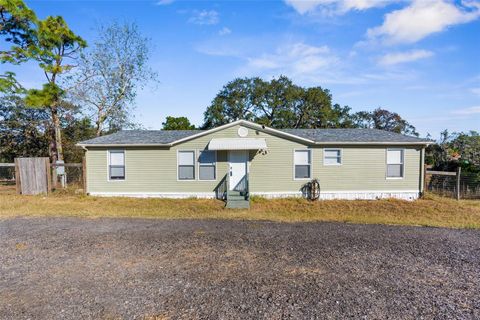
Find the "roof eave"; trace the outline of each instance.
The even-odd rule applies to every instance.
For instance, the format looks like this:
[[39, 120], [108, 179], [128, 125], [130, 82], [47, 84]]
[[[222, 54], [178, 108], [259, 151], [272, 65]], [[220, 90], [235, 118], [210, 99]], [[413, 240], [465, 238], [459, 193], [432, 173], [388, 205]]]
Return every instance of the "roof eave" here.
[[171, 147], [172, 145], [171, 143], [167, 144], [83, 144], [77, 143], [76, 146], [84, 148], [93, 147]]
[[434, 142], [425, 142], [421, 141], [417, 142], [386, 142], [388, 141], [382, 142], [348, 142], [344, 141], [332, 142], [324, 142], [319, 141], [315, 142], [315, 145], [401, 145], [422, 145], [427, 146], [433, 143]]

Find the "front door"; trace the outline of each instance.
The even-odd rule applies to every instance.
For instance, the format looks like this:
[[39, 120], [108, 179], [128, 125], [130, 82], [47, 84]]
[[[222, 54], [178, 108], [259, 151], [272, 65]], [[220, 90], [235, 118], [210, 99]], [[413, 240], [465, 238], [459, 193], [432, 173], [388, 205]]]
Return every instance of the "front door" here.
[[248, 152], [244, 150], [237, 150], [233, 151], [229, 151], [230, 181], [230, 190], [234, 190], [243, 191], [245, 188], [245, 182], [247, 170], [248, 156]]

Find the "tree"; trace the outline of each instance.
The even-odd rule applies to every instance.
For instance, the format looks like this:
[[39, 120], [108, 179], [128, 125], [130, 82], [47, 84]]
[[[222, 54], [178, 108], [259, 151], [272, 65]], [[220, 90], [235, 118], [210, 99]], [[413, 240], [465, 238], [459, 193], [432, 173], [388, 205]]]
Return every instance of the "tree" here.
[[320, 87], [312, 87], [304, 90], [302, 100], [295, 113], [295, 117], [297, 120], [288, 127], [294, 128], [347, 128], [353, 126], [350, 113], [350, 108], [347, 106], [341, 106], [337, 104], [332, 105], [332, 97], [328, 89], [324, 89]]
[[456, 151], [460, 158], [460, 161], [467, 166], [471, 165], [475, 167], [480, 171], [480, 133], [476, 131], [471, 131], [467, 133], [462, 132], [456, 133], [454, 138], [451, 143], [451, 148]]
[[236, 79], [229, 83], [219, 92], [205, 112], [203, 128], [210, 128], [241, 119], [252, 121], [276, 128], [315, 128], [348, 127], [353, 125], [349, 115], [350, 108], [336, 104], [332, 106], [332, 98], [329, 91], [320, 87], [304, 88], [294, 84], [290, 79], [284, 76], [266, 81], [259, 78], [252, 78]]
[[[7, 23], [7, 28], [2, 30], [7, 36], [5, 40], [13, 44], [9, 51], [3, 51], [1, 57], [3, 63], [8, 62], [17, 64], [29, 60], [36, 60], [46, 78], [46, 82], [41, 89], [31, 89], [26, 92], [26, 106], [35, 108], [48, 109], [51, 120], [53, 141], [50, 155], [53, 161], [63, 160], [63, 153], [60, 120], [60, 107], [65, 92], [59, 85], [60, 77], [72, 69], [73, 65], [68, 63], [69, 60], [74, 60], [78, 51], [86, 46], [86, 42], [71, 31], [62, 17], [58, 16], [49, 16], [44, 20], [38, 20], [33, 12], [20, 0], [3, 0], [0, 5], [3, 22]], [[13, 76], [10, 72], [11, 77], [3, 80], [0, 86], [4, 89], [12, 86]]]
[[47, 156], [49, 140], [48, 138], [49, 122], [49, 114], [44, 110], [26, 108], [24, 101], [21, 97], [11, 95], [0, 97], [0, 162], [13, 162], [15, 157], [26, 156]]
[[188, 118], [186, 117], [178, 117], [166, 116], [166, 121], [162, 123], [162, 130], [194, 130], [195, 126], [191, 124]]
[[49, 110], [54, 131], [54, 148], [52, 151], [52, 161], [63, 160], [63, 151], [60, 120], [61, 104], [66, 92], [58, 85], [59, 77], [73, 68], [73, 65], [67, 63], [66, 60], [75, 60], [80, 49], [86, 47], [86, 43], [83, 39], [72, 32], [62, 17], [58, 16], [54, 17], [50, 16], [44, 20], [38, 22], [37, 38], [35, 47], [28, 52], [39, 64], [45, 75], [47, 82], [44, 84], [42, 89], [30, 89], [27, 93], [26, 102], [28, 106], [39, 108], [45, 108]]
[[[33, 43], [35, 31], [34, 26], [37, 20], [34, 12], [26, 6], [24, 2], [20, 0], [0, 0], [0, 36], [2, 36], [5, 42], [12, 44], [12, 46], [4, 50], [0, 50], [0, 63], [5, 63], [18, 64], [29, 59], [25, 54], [25, 50]], [[0, 75], [0, 92], [19, 92], [22, 88], [15, 78], [15, 73], [11, 72], [6, 72]]]
[[475, 172], [480, 173], [480, 133], [475, 131], [454, 133], [449, 133], [446, 129], [440, 133], [440, 139], [434, 144], [427, 147], [426, 154], [427, 163], [433, 165], [434, 169], [451, 171], [456, 169], [456, 167], [461, 166], [463, 171], [468, 172]]
[[402, 134], [412, 135], [417, 136], [419, 135], [416, 131], [415, 127], [409, 123], [398, 114], [381, 108], [378, 108], [373, 111], [369, 112], [365, 111], [358, 112], [353, 115], [354, 123], [355, 127], [366, 128], [370, 128], [384, 130]]
[[114, 128], [122, 128], [130, 125], [132, 120], [129, 115], [137, 94], [137, 90], [145, 87], [149, 81], [156, 79], [156, 75], [147, 65], [150, 54], [150, 47], [149, 40], [142, 36], [136, 24], [120, 24], [115, 22], [110, 25], [99, 27], [99, 37], [90, 51], [82, 55], [79, 69], [74, 81], [71, 98], [86, 106], [94, 120], [97, 137], [106, 131], [110, 131]]
[[212, 128], [231, 122], [242, 119], [252, 121], [256, 120], [253, 103], [253, 91], [256, 83], [261, 80], [258, 78], [238, 78], [226, 84], [213, 100], [211, 104], [204, 113], [204, 123], [203, 128]]
[[79, 141], [87, 140], [95, 137], [95, 128], [92, 124], [90, 119], [85, 117], [81, 118], [73, 116], [70, 116], [65, 119], [63, 124], [64, 150], [65, 161], [77, 163], [81, 162], [84, 155], [84, 151], [76, 146]]

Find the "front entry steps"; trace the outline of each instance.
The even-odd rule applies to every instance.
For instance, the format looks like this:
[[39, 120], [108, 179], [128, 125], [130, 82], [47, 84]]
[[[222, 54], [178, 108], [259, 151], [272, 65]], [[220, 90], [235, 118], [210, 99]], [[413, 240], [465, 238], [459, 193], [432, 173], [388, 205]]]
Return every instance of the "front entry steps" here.
[[226, 208], [239, 209], [249, 209], [250, 207], [250, 202], [248, 198], [244, 193], [237, 191], [228, 191], [227, 196]]

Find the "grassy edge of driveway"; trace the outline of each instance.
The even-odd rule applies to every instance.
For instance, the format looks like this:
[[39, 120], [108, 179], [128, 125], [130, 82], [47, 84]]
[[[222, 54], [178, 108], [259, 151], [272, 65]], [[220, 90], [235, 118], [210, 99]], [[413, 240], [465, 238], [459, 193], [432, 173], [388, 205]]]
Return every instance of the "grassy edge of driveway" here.
[[18, 217], [82, 217], [89, 218], [112, 217], [147, 218], [180, 219], [225, 219], [264, 220], [288, 222], [328, 221], [370, 224], [414, 225], [438, 227], [465, 228], [480, 228], [480, 201], [466, 200], [459, 201], [428, 195], [423, 199], [409, 202], [400, 200], [354, 201], [333, 200], [312, 202], [302, 199], [280, 199], [270, 200], [259, 198], [253, 198], [251, 210], [232, 210], [224, 209], [223, 202], [216, 200], [194, 199], [167, 199], [105, 198], [67, 194], [54, 194], [47, 196], [21, 196], [13, 194], [0, 194], [0, 219]]

